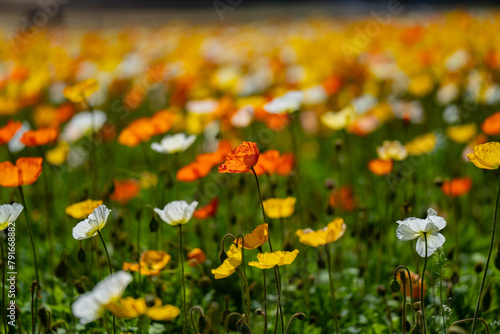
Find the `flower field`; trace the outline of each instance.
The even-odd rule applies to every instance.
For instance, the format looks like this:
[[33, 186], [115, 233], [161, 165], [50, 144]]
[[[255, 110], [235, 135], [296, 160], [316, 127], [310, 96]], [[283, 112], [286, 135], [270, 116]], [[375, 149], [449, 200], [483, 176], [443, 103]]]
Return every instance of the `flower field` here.
[[0, 26], [0, 235], [2, 274], [1, 333], [312, 333], [380, 334], [391, 333], [500, 333], [500, 247], [496, 223], [500, 189], [500, 13], [496, 11], [441, 11], [431, 15], [405, 14], [392, 7], [361, 18], [328, 17], [286, 20], [276, 19], [234, 24], [171, 22], [155, 27], [85, 28], [54, 26], [28, 32]]

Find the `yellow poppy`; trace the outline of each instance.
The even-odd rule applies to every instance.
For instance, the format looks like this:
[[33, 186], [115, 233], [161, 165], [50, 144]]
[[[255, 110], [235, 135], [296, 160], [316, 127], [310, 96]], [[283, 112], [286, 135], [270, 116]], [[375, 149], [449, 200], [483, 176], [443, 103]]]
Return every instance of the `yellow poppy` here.
[[90, 78], [77, 83], [77, 84], [71, 86], [66, 87], [63, 92], [64, 96], [74, 103], [79, 103], [83, 101], [95, 92], [98, 88], [98, 82], [94, 79]]
[[336, 130], [340, 130], [348, 126], [354, 121], [356, 117], [356, 113], [354, 107], [351, 105], [343, 109], [338, 112], [327, 112], [321, 116], [321, 122], [326, 126], [331, 129]]
[[250, 233], [245, 235], [243, 239], [243, 246], [241, 239], [237, 240], [239, 248], [240, 247], [244, 246], [245, 249], [251, 250], [259, 247], [265, 244], [268, 240], [269, 233], [268, 232], [268, 224], [261, 224]]
[[148, 307], [144, 298], [135, 299], [131, 297], [123, 298], [118, 301], [107, 304], [106, 307], [110, 312], [120, 318], [133, 319], [145, 315], [151, 319], [157, 321], [170, 321], [177, 317], [180, 313], [180, 309], [172, 305], [162, 305], [161, 299], [157, 298], [155, 299], [155, 303], [152, 307]]
[[446, 131], [447, 136], [453, 141], [457, 143], [465, 143], [470, 141], [475, 136], [477, 132], [477, 128], [476, 124], [472, 123], [468, 124], [455, 126], [449, 126]]
[[163, 251], [150, 250], [142, 253], [140, 259], [140, 263], [123, 263], [123, 270], [135, 271], [139, 271], [140, 266], [140, 274], [147, 276], [159, 276], [160, 272], [169, 262], [172, 257]]
[[291, 252], [285, 251], [279, 251], [267, 253], [259, 253], [257, 256], [258, 262], [255, 261], [249, 262], [249, 265], [262, 269], [268, 269], [272, 268], [277, 265], [280, 266], [290, 264], [294, 261], [296, 257], [299, 252], [297, 249]]
[[276, 198], [267, 199], [263, 203], [264, 208], [266, 215], [270, 218], [285, 218], [290, 217], [294, 213], [296, 198], [292, 197], [288, 197], [284, 199]]
[[62, 141], [57, 144], [57, 145], [54, 149], [47, 151], [45, 157], [46, 161], [52, 165], [58, 166], [63, 164], [65, 162], [70, 150], [70, 145], [66, 142]]
[[301, 229], [296, 231], [296, 235], [299, 237], [299, 241], [304, 244], [314, 247], [316, 247], [330, 243], [335, 241], [342, 237], [345, 232], [346, 228], [346, 224], [342, 218], [337, 218], [328, 224], [325, 228], [315, 231], [309, 228], [303, 230]]
[[71, 205], [66, 208], [66, 214], [74, 218], [78, 219], [82, 219], [86, 218], [99, 206], [103, 204], [104, 203], [100, 200], [95, 200], [87, 199], [87, 200], [77, 203]]
[[490, 169], [488, 170], [498, 169], [500, 165], [500, 142], [490, 142], [474, 146], [474, 153], [470, 153], [466, 156], [478, 167], [484, 169]]
[[210, 271], [215, 275], [215, 279], [220, 279], [228, 277], [236, 271], [237, 267], [241, 264], [242, 258], [242, 253], [241, 249], [234, 244], [232, 244], [229, 251], [227, 253], [227, 257], [221, 265], [217, 268]]
[[425, 154], [431, 152], [435, 148], [436, 142], [436, 137], [434, 133], [428, 133], [417, 137], [410, 142], [405, 145], [406, 150], [409, 155], [420, 155]]

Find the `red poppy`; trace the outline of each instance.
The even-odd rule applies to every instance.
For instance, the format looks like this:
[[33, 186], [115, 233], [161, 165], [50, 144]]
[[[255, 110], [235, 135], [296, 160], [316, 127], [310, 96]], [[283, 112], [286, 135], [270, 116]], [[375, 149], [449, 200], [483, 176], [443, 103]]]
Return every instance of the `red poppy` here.
[[39, 157], [25, 157], [17, 159], [15, 166], [9, 161], [0, 163], [0, 186], [5, 187], [15, 187], [23, 185], [28, 185], [32, 184], [37, 180], [40, 175], [42, 171], [42, 166], [43, 158]]
[[137, 196], [140, 191], [140, 184], [138, 180], [133, 179], [121, 180], [123, 181], [115, 180], [114, 183], [114, 191], [112, 195], [111, 193], [110, 199], [118, 202], [121, 204], [125, 204], [129, 201]]
[[216, 216], [217, 211], [219, 202], [218, 198], [214, 198], [205, 206], [198, 209], [194, 211], [193, 216], [199, 219], [205, 219]]
[[336, 207], [336, 208], [340, 207], [346, 211], [353, 211], [355, 207], [355, 202], [353, 190], [350, 186], [341, 186], [340, 188], [332, 192], [329, 199], [329, 203], [331, 207]]

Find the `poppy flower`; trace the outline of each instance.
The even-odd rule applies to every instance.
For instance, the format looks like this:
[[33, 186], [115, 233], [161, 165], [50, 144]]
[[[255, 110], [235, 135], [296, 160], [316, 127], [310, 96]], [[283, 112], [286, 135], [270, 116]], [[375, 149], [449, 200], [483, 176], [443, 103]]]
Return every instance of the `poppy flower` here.
[[[406, 272], [405, 275], [405, 291], [403, 291], [403, 282], [401, 277], [403, 273], [399, 272], [397, 278], [400, 284], [401, 288], [401, 292], [406, 294], [406, 296], [410, 296], [413, 298], [418, 299], [420, 298], [421, 288], [421, 280], [420, 275], [416, 274], [417, 273], [410, 272], [411, 277], [409, 278]], [[426, 285], [424, 281], [424, 296], [426, 289]], [[410, 278], [411, 280], [412, 285], [412, 290], [410, 290]]]
[[441, 189], [445, 195], [453, 197], [458, 197], [467, 194], [472, 186], [472, 179], [469, 177], [462, 178], [455, 178], [451, 180], [443, 182]]
[[21, 128], [22, 124], [22, 123], [17, 121], [9, 120], [7, 124], [4, 126], [0, 128], [0, 145], [2, 145], [8, 143], [19, 129]]
[[94, 110], [93, 112], [85, 111], [77, 114], [71, 118], [70, 122], [66, 125], [61, 134], [61, 139], [69, 143], [73, 143], [78, 140], [84, 136], [89, 134], [93, 132], [95, 133], [99, 131], [104, 124], [106, 123], [107, 119], [106, 113], [100, 110]]
[[192, 217], [198, 203], [199, 202], [195, 201], [189, 204], [185, 201], [172, 201], [165, 206], [163, 210], [158, 208], [154, 208], [154, 210], [160, 217], [164, 222], [170, 225], [175, 226], [181, 224], [186, 224]]
[[206, 256], [204, 252], [199, 248], [196, 248], [192, 250], [187, 254], [187, 259], [190, 266], [193, 267], [197, 265], [197, 264], [201, 264], [205, 262], [206, 260]]
[[176, 117], [176, 113], [166, 110], [162, 110], [157, 112], [150, 118], [151, 123], [153, 124], [154, 130], [155, 135], [161, 135], [167, 132], [172, 126]]
[[490, 169], [488, 170], [498, 169], [500, 165], [500, 142], [490, 142], [474, 146], [474, 153], [470, 153], [466, 156], [478, 167], [484, 169]]
[[215, 277], [215, 279], [220, 279], [228, 277], [234, 273], [242, 261], [242, 253], [241, 249], [234, 244], [232, 244], [228, 252], [226, 253], [227, 257], [221, 265], [218, 268], [210, 270]]
[[77, 103], [83, 102], [87, 98], [95, 92], [98, 88], [98, 82], [94, 79], [90, 78], [77, 83], [72, 86], [67, 86], [63, 92], [64, 96], [72, 102]]
[[244, 141], [241, 145], [230, 151], [226, 156], [226, 160], [224, 164], [220, 165], [218, 169], [219, 173], [244, 173], [248, 172], [251, 168], [257, 164], [259, 157], [260, 153], [255, 142], [248, 142]]
[[255, 249], [263, 245], [268, 241], [269, 235], [268, 228], [268, 224], [261, 224], [254, 229], [251, 233], [247, 234], [243, 237], [243, 243], [239, 237], [237, 240], [237, 245], [240, 247], [244, 246], [244, 248], [250, 250]]
[[417, 137], [410, 142], [405, 144], [405, 149], [409, 155], [420, 155], [425, 154], [430, 152], [435, 149], [436, 143], [436, 137], [434, 133], [428, 133]]
[[485, 119], [481, 126], [482, 131], [488, 135], [496, 135], [500, 134], [500, 112], [496, 112], [496, 113], [492, 115]]
[[391, 173], [391, 172], [393, 168], [393, 161], [391, 160], [374, 159], [369, 161], [368, 166], [369, 170], [373, 173], [380, 176], [385, 175]]
[[101, 205], [92, 211], [93, 212], [89, 215], [87, 219], [77, 224], [73, 229], [73, 237], [78, 240], [82, 240], [94, 237], [106, 224], [108, 219], [109, 214], [111, 211], [105, 205]]
[[162, 305], [161, 299], [155, 298], [154, 306], [148, 307], [144, 298], [135, 299], [131, 297], [128, 297], [106, 304], [106, 308], [115, 315], [120, 318], [131, 319], [138, 318], [142, 316], [146, 316], [151, 319], [157, 321], [170, 321], [176, 318], [180, 313], [180, 309], [172, 305]]
[[477, 132], [477, 126], [473, 122], [469, 124], [453, 126], [447, 127], [446, 132], [447, 136], [453, 141], [460, 144], [466, 143], [473, 139]]
[[122, 131], [118, 137], [118, 142], [122, 145], [133, 147], [138, 145], [142, 142], [146, 142], [150, 140], [155, 134], [155, 128], [153, 123], [149, 119], [144, 117], [145, 118], [140, 118], [133, 121]]
[[377, 151], [379, 159], [386, 160], [392, 160], [401, 161], [405, 159], [408, 155], [406, 148], [398, 141], [388, 141], [384, 141], [382, 146], [377, 147]]
[[216, 215], [219, 202], [218, 198], [214, 198], [205, 206], [197, 209], [193, 214], [194, 217], [200, 219], [206, 219], [212, 217]]
[[157, 142], [151, 144], [151, 148], [155, 151], [159, 153], [168, 154], [182, 152], [184, 151], [192, 145], [196, 139], [196, 136], [193, 135], [187, 136], [183, 133], [178, 133], [180, 134], [170, 135], [163, 138], [160, 143], [155, 143]]
[[[439, 248], [444, 244], [445, 238], [439, 231], [446, 227], [446, 222], [443, 217], [438, 216], [436, 211], [429, 207], [428, 211], [428, 215], [426, 219], [421, 219], [413, 217], [400, 221], [396, 221], [399, 225], [396, 231], [396, 235], [399, 240], [408, 241], [418, 238], [416, 245], [417, 253], [422, 257], [429, 257]], [[425, 238], [427, 239], [427, 249], [426, 251]]]
[[132, 280], [132, 276], [128, 273], [124, 271], [119, 271], [105, 278], [95, 286], [93, 290], [82, 295], [72, 304], [72, 312], [75, 317], [78, 318], [82, 325], [95, 321], [102, 317], [106, 308], [106, 305], [120, 298], [128, 285]]
[[254, 168], [255, 173], [259, 176], [264, 174], [273, 175], [278, 165], [279, 160], [280, 156], [280, 152], [276, 150], [272, 149], [264, 152], [259, 155], [258, 161]]
[[353, 190], [350, 186], [342, 186], [331, 193], [329, 199], [329, 203], [331, 207], [339, 207], [346, 211], [353, 211], [355, 207], [355, 202]]
[[356, 117], [356, 113], [354, 108], [351, 104], [349, 106], [337, 112], [330, 111], [326, 113], [321, 116], [321, 121], [324, 125], [333, 130], [340, 130], [345, 128], [350, 125], [354, 121]]
[[346, 224], [342, 218], [337, 218], [322, 229], [315, 231], [309, 228], [305, 229], [300, 229], [296, 231], [296, 234], [299, 238], [299, 242], [314, 247], [322, 246], [335, 241], [339, 239], [344, 235], [346, 228]]
[[21, 204], [15, 203], [12, 204], [8, 204], [0, 205], [0, 231], [1, 231], [7, 228], [9, 224], [15, 222], [18, 217], [24, 208]]
[[291, 113], [297, 111], [300, 107], [302, 103], [304, 95], [301, 91], [291, 91], [281, 96], [275, 98], [264, 106], [264, 110], [269, 113], [276, 114], [280, 114]]
[[0, 186], [5, 187], [17, 187], [23, 185], [28, 185], [32, 184], [37, 181], [42, 171], [42, 166], [43, 158], [39, 157], [24, 157], [17, 159], [15, 166], [9, 161], [0, 163]]
[[295, 162], [295, 155], [292, 153], [284, 153], [280, 158], [276, 168], [276, 174], [280, 175], [281, 176], [286, 176], [290, 175], [294, 168]]
[[292, 197], [288, 197], [284, 199], [278, 198], [273, 198], [263, 201], [263, 204], [266, 215], [270, 218], [276, 219], [281, 218], [286, 218], [291, 216], [294, 212], [295, 208], [296, 198]]
[[87, 217], [98, 207], [104, 203], [100, 200], [94, 200], [88, 199], [86, 200], [81, 202], [75, 203], [66, 207], [65, 213], [70, 216], [77, 219], [83, 219]]
[[46, 161], [50, 164], [56, 166], [58, 166], [64, 164], [70, 151], [70, 147], [69, 144], [63, 141], [60, 141], [55, 148], [46, 152], [45, 157]]
[[118, 202], [123, 205], [138, 195], [140, 191], [140, 184], [138, 180], [132, 179], [125, 180], [114, 180], [114, 192], [110, 195], [110, 199]]
[[281, 251], [261, 253], [257, 254], [258, 262], [252, 261], [248, 263], [251, 266], [256, 267], [260, 269], [269, 269], [275, 267], [276, 265], [281, 266], [290, 264], [294, 261], [296, 257], [300, 250], [295, 250], [290, 252], [286, 251]]
[[29, 147], [46, 145], [51, 143], [57, 140], [58, 135], [58, 131], [53, 128], [47, 128], [45, 129], [41, 129], [28, 131], [24, 133], [20, 140], [24, 144]]
[[168, 264], [171, 259], [170, 255], [163, 251], [151, 250], [142, 253], [140, 259], [140, 263], [123, 263], [123, 270], [129, 271], [133, 271], [138, 272], [140, 267], [140, 274], [147, 276], [158, 276], [163, 268]]

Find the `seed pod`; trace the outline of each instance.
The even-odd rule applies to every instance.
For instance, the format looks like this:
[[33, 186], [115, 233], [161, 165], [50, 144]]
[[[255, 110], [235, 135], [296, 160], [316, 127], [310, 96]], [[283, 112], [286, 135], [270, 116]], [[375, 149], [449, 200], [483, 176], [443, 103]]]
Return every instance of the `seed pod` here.
[[154, 217], [153, 217], [150, 222], [149, 224], [149, 228], [150, 232], [156, 232], [158, 230], [159, 226], [159, 224]]
[[61, 279], [65, 279], [66, 276], [68, 272], [68, 266], [66, 261], [65, 256], [62, 256], [60, 260], [55, 269], [55, 276]]
[[237, 321], [236, 325], [238, 332], [244, 334], [251, 334], [251, 329], [249, 325], [246, 322], [244, 317], [242, 317]]
[[153, 307], [155, 304], [156, 299], [154, 295], [152, 294], [147, 294], [144, 299], [145, 299], [146, 305], [148, 307]]

